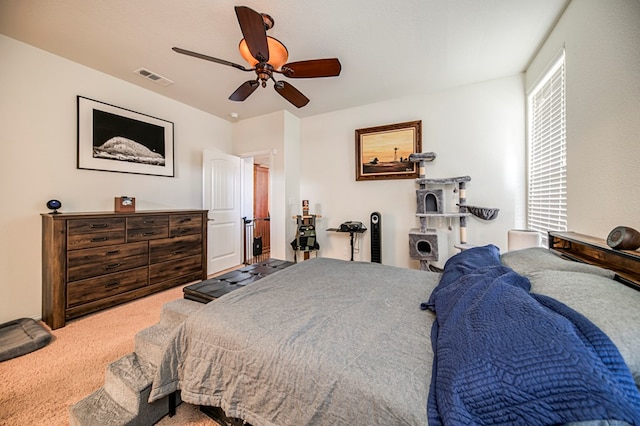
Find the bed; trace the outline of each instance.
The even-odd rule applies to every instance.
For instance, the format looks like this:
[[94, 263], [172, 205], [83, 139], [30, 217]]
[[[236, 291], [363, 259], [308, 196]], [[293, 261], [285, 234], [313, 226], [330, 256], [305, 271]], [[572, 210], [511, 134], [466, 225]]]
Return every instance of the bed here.
[[[449, 259], [443, 273], [406, 269], [371, 263], [316, 258], [294, 265], [205, 305], [178, 328], [166, 346], [151, 391], [150, 402], [180, 390], [182, 401], [197, 405], [219, 407], [230, 417], [240, 419], [252, 425], [405, 425], [456, 424], [456, 418], [446, 416], [471, 400], [481, 400], [481, 410], [506, 408], [482, 405], [497, 403], [484, 395], [483, 382], [463, 384], [461, 394], [459, 378], [447, 371], [446, 340], [445, 308], [434, 309], [434, 296], [448, 275], [456, 283], [462, 279], [451, 274], [457, 261], [467, 262], [474, 248]], [[491, 269], [490, 274], [515, 275], [527, 289], [514, 291], [528, 303], [529, 294], [548, 296], [574, 309], [578, 318], [585, 317], [602, 332], [594, 347], [576, 351], [579, 358], [583, 352], [605, 365], [606, 374], [614, 374], [612, 387], [622, 401], [602, 402], [603, 412], [580, 409], [578, 417], [565, 417], [551, 423], [596, 424], [640, 424], [640, 292], [613, 281], [611, 272], [597, 267], [566, 261], [541, 248], [527, 249], [499, 255], [495, 246], [485, 246], [490, 260], [480, 257], [470, 271], [458, 268], [464, 279], [485, 274], [479, 270]], [[492, 421], [463, 417], [476, 414], [465, 412], [460, 415], [471, 423], [536, 424], [526, 411], [517, 419], [487, 414]], [[490, 364], [502, 363], [494, 353], [488, 355]], [[552, 371], [554, 380], [569, 372]], [[596, 397], [589, 397], [591, 405], [600, 405]], [[474, 345], [462, 345], [463, 350], [476, 350]], [[512, 385], [514, 377], [499, 377]], [[472, 362], [482, 359], [471, 352]], [[517, 369], [525, 356], [519, 353]], [[547, 385], [558, 389], [557, 380]], [[443, 385], [442, 378], [454, 378]], [[491, 268], [483, 267], [497, 261]], [[457, 297], [452, 302], [458, 308]]]

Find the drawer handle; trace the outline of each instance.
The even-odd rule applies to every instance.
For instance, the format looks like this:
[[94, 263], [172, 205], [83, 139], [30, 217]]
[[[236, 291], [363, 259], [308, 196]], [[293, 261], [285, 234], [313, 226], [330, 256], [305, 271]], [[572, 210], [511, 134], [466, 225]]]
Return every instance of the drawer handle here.
[[108, 283], [105, 284], [105, 288], [109, 288], [116, 287], [119, 285], [119, 281], [116, 281]]
[[113, 251], [109, 251], [105, 254], [112, 255], [117, 254], [121, 251], [119, 250], [111, 250]]
[[106, 237], [95, 237], [91, 239], [91, 242], [99, 242], [106, 241], [109, 239]]
[[173, 255], [176, 255], [181, 254], [185, 251], [181, 250], [177, 250], [173, 252]]
[[191, 221], [191, 218], [184, 218], [179, 222], [183, 223]]
[[105, 266], [106, 271], [107, 270], [112, 269], [114, 269], [122, 265], [121, 263], [115, 263], [117, 264], [113, 264]]
[[143, 233], [143, 236], [150, 236], [155, 235], [155, 232], [147, 232]]
[[154, 224], [155, 222], [155, 220], [145, 220], [144, 219], [143, 224]]
[[107, 228], [108, 224], [104, 223], [100, 223], [102, 224], [92, 224], [91, 223], [90, 228], [94, 229], [97, 228]]

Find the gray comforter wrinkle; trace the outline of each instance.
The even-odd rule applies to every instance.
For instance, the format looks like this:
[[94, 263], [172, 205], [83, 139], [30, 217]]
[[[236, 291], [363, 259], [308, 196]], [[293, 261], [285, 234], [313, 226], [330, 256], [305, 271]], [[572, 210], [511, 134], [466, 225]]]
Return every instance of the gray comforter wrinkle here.
[[432, 358], [428, 331], [434, 318], [417, 309], [416, 302], [427, 296], [437, 283], [440, 274], [372, 264], [317, 258], [281, 271], [208, 304], [184, 323], [167, 345], [152, 388], [151, 402], [180, 388], [182, 399], [189, 403], [222, 407], [229, 416], [241, 418], [254, 425], [322, 424], [427, 425], [425, 404]]

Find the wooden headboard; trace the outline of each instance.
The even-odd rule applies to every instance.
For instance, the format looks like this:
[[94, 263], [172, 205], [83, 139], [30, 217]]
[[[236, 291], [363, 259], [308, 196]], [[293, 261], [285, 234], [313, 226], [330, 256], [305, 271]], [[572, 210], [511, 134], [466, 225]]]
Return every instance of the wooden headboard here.
[[616, 273], [615, 279], [635, 289], [640, 291], [640, 252], [636, 250], [618, 250], [610, 248], [607, 244], [605, 240], [590, 236], [572, 232], [564, 232], [550, 231], [548, 234], [548, 245], [550, 250], [563, 257], [576, 261], [590, 264], [602, 267], [610, 270]]

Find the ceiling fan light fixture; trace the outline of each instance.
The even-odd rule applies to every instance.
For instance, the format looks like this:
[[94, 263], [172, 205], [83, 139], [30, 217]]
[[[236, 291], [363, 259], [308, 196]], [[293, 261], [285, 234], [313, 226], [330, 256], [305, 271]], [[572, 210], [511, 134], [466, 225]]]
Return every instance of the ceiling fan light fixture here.
[[[278, 71], [288, 60], [288, 50], [282, 43], [273, 37], [267, 36], [267, 41], [269, 53], [269, 59], [268, 64]], [[259, 62], [251, 55], [244, 37], [239, 44], [239, 50], [242, 57], [253, 67]]]
[[287, 47], [275, 38], [266, 35], [266, 31], [273, 27], [273, 19], [268, 15], [259, 13], [245, 6], [234, 6], [235, 12], [244, 38], [240, 42], [238, 47], [241, 55], [252, 68], [221, 59], [176, 47], [172, 48], [175, 52], [249, 72], [255, 72], [257, 78], [243, 82], [229, 97], [229, 100], [237, 102], [245, 101], [259, 86], [266, 87], [268, 81], [273, 81], [275, 91], [290, 103], [299, 108], [303, 107], [309, 103], [309, 99], [292, 85], [285, 81], [277, 81], [274, 77], [275, 72], [290, 78], [306, 78], [335, 77], [340, 75], [341, 65], [337, 58], [316, 59], [289, 63]]

